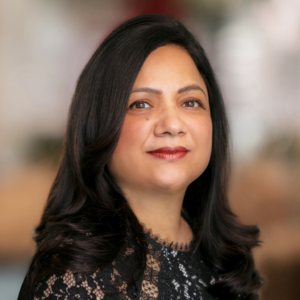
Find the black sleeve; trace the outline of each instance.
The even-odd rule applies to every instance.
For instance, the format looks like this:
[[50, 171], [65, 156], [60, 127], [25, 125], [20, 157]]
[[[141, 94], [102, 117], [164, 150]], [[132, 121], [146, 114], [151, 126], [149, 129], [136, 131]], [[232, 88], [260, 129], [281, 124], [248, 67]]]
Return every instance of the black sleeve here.
[[106, 287], [104, 283], [107, 278], [100, 277], [98, 272], [91, 275], [75, 274], [68, 270], [65, 274], [59, 275], [54, 274], [46, 277], [37, 284], [30, 293], [26, 289], [23, 283], [18, 300], [103, 300], [131, 300], [131, 299], [126, 292], [111, 294], [105, 293]]

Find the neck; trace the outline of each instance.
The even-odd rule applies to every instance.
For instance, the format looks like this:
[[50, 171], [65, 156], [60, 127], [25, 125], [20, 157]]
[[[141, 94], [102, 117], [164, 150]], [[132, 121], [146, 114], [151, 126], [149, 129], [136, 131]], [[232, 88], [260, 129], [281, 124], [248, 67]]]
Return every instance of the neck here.
[[175, 243], [188, 243], [192, 240], [193, 236], [192, 230], [186, 221], [181, 217], [181, 209], [184, 196], [186, 190], [175, 193], [156, 193], [152, 191], [146, 191], [129, 190], [123, 189], [124, 194], [131, 208], [139, 220], [147, 229], [151, 229], [154, 234], [158, 234], [162, 238]]

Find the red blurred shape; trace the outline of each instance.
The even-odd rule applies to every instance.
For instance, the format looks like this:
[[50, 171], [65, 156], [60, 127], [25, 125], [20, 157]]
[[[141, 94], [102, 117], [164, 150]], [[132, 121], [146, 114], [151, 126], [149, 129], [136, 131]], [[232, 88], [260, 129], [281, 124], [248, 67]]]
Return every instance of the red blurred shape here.
[[138, 15], [151, 14], [164, 14], [171, 15], [179, 19], [181, 19], [185, 10], [184, 7], [184, 1], [182, 0], [128, 0], [128, 5], [132, 7], [134, 14], [134, 16]]

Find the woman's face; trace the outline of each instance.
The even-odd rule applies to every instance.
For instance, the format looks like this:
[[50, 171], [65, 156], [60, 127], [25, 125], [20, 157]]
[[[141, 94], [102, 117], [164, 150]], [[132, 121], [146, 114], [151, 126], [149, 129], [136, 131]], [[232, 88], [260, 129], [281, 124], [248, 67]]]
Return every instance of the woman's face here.
[[[118, 144], [108, 164], [109, 171], [122, 190], [134, 189], [142, 192], [153, 191], [171, 192], [185, 191], [188, 185], [203, 173], [209, 163], [212, 145], [212, 123], [210, 113], [208, 94], [205, 83], [191, 57], [185, 50], [173, 45], [167, 45], [157, 49], [150, 54], [144, 63], [137, 77], [129, 99], [127, 111]], [[150, 154], [150, 152], [163, 147], [170, 147], [170, 149], [162, 149]], [[185, 147], [180, 149], [174, 147]]]

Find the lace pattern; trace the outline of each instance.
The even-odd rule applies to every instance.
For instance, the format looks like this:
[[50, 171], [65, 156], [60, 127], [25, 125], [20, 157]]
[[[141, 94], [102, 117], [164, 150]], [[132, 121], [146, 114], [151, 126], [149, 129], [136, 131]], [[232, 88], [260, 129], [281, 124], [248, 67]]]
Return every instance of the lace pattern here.
[[146, 264], [146, 268], [144, 272], [143, 280], [141, 286], [141, 294], [139, 300], [152, 300], [157, 299], [158, 295], [159, 295], [158, 282], [158, 276], [161, 269], [161, 265], [160, 261], [161, 251], [156, 251], [153, 249], [153, 245], [149, 244], [148, 245], [148, 251]]
[[173, 241], [169, 241], [169, 240], [165, 238], [160, 238], [162, 237], [158, 234], [153, 233], [153, 231], [151, 228], [147, 228], [145, 224], [141, 222], [140, 222], [146, 234], [147, 234], [154, 240], [158, 243], [165, 247], [168, 247], [174, 249], [172, 250], [181, 251], [190, 251], [194, 245], [195, 241], [194, 239], [189, 243], [173, 243]]
[[[25, 290], [18, 300], [73, 300], [77, 299], [86, 300], [99, 300], [103, 299], [116, 300], [167, 300], [179, 299], [198, 300], [218, 300], [209, 293], [207, 288], [212, 285], [218, 282], [219, 278], [216, 271], [209, 268], [198, 252], [193, 253], [193, 243], [183, 245], [181, 244], [174, 244], [162, 239], [147, 229], [146, 234], [148, 245], [148, 250], [145, 270], [142, 277], [139, 278], [132, 287], [128, 288], [120, 273], [116, 267], [116, 261], [119, 268], [122, 263], [128, 264], [135, 255], [135, 247], [128, 242], [118, 258], [108, 267], [89, 275], [74, 273], [68, 270], [65, 274], [54, 274], [45, 278], [38, 283], [29, 298]], [[107, 289], [112, 286], [115, 286], [116, 294], [108, 294]], [[235, 299], [247, 299], [242, 297], [238, 297]]]

